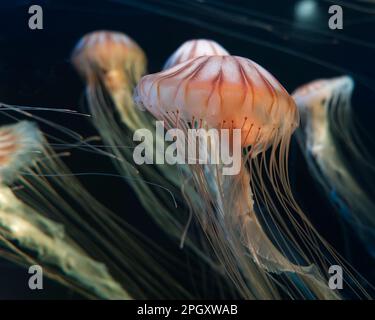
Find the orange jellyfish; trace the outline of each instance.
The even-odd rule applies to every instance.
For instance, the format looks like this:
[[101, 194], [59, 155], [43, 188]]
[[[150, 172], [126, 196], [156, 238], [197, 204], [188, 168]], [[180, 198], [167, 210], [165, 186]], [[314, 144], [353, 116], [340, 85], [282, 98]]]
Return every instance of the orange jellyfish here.
[[[88, 106], [93, 118], [93, 122], [103, 140], [115, 156], [114, 162], [120, 174], [125, 177], [137, 194], [145, 208], [149, 211], [160, 225], [173, 232], [175, 225], [179, 224], [174, 217], [165, 212], [169, 209], [163, 206], [158, 199], [165, 199], [165, 203], [170, 203], [167, 199], [171, 195], [166, 191], [174, 189], [170, 185], [160, 188], [156, 184], [147, 184], [144, 180], [153, 175], [158, 175], [158, 171], [148, 168], [148, 172], [139, 173], [132, 163], [133, 131], [139, 128], [152, 126], [151, 117], [146, 117], [136, 108], [132, 99], [133, 88], [145, 70], [146, 66], [146, 59], [142, 50], [134, 41], [124, 34], [118, 32], [104, 31], [97, 31], [85, 35], [78, 43], [73, 51], [72, 58], [73, 64], [83, 77], [86, 83], [86, 94]], [[121, 117], [121, 121], [119, 122], [113, 107]], [[170, 175], [171, 179], [177, 179], [176, 174]], [[155, 180], [166, 180], [161, 177]], [[178, 232], [181, 237], [181, 227]], [[158, 195], [154, 193], [160, 191]]]
[[[136, 177], [128, 181], [136, 191], [145, 195], [142, 199], [144, 206], [154, 212], [152, 191], [155, 187], [145, 184], [140, 177], [139, 173], [132, 163], [133, 132], [139, 128], [146, 128], [152, 126], [152, 119], [137, 109], [132, 99], [133, 89], [146, 68], [146, 59], [142, 50], [134, 41], [124, 34], [118, 32], [104, 31], [97, 31], [85, 35], [74, 48], [72, 55], [73, 64], [86, 81], [86, 94], [88, 106], [93, 118], [94, 124], [104, 141], [118, 160], [114, 162], [120, 173], [127, 177]], [[169, 180], [175, 181], [177, 175], [164, 172]], [[172, 189], [166, 187], [160, 196], [164, 198], [171, 196], [165, 191]], [[121, 119], [120, 124], [113, 108], [114, 106]]]
[[225, 49], [219, 44], [215, 41], [206, 39], [193, 39], [195, 40], [190, 40], [183, 43], [168, 59], [165, 64], [163, 68], [164, 70], [172, 67], [178, 64], [186, 61], [192, 59], [202, 56], [206, 56], [219, 55], [223, 56], [225, 55], [229, 55], [229, 52]]
[[[299, 122], [298, 110], [293, 100], [282, 86], [268, 71], [249, 59], [231, 56], [203, 56], [177, 65], [162, 72], [145, 76], [140, 81], [135, 92], [135, 100], [140, 107], [146, 109], [156, 118], [162, 121], [167, 129], [172, 129], [181, 150], [191, 143], [191, 130], [203, 129], [210, 131], [215, 128], [219, 133], [197, 141], [198, 149], [203, 151], [204, 164], [200, 163], [201, 153], [194, 163], [190, 154], [184, 159], [189, 165], [192, 183], [203, 200], [188, 199], [212, 244], [214, 250], [244, 298], [279, 299], [282, 291], [291, 297], [337, 299], [341, 294], [329, 289], [325, 281], [328, 259], [321, 252], [318, 242], [334, 255], [333, 251], [318, 235], [293, 198], [288, 178], [288, 151], [290, 139]], [[232, 152], [233, 158], [239, 157], [241, 162], [240, 172], [233, 174], [223, 174], [226, 165], [221, 157], [217, 163], [217, 156], [221, 151], [225, 135], [221, 136], [222, 131], [228, 133], [224, 146]], [[276, 274], [283, 279], [276, 281], [272, 276]], [[291, 283], [297, 287], [289, 291]], [[254, 207], [254, 201], [257, 205], [257, 213]]]
[[[88, 84], [87, 90], [95, 90], [99, 84], [103, 85], [110, 93], [121, 116], [123, 121], [128, 124], [130, 120], [137, 120], [132, 118], [134, 114], [130, 112], [133, 104], [132, 99], [132, 88], [139, 79], [145, 73], [146, 67], [146, 58], [143, 51], [136, 42], [126, 35], [119, 32], [105, 31], [98, 31], [87, 34], [83, 37], [76, 46], [74, 50], [72, 59], [75, 66], [80, 73], [86, 80]], [[96, 92], [92, 92], [92, 95], [98, 95], [104, 99], [102, 90]]]

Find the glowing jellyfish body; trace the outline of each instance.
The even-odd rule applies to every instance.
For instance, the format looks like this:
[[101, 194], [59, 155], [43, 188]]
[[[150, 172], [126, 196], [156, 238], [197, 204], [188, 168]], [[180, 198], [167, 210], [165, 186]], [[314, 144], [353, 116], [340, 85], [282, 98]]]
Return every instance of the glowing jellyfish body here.
[[[371, 159], [363, 142], [358, 133], [358, 129], [355, 125], [353, 112], [350, 101], [354, 85], [353, 80], [347, 76], [337, 78], [316, 80], [300, 87], [292, 94], [300, 110], [302, 121], [302, 126], [298, 133], [299, 142], [310, 169], [312, 173], [342, 215], [358, 232], [359, 237], [363, 239], [371, 254], [375, 256], [375, 204], [372, 198], [374, 170]], [[357, 181], [356, 174], [360, 176], [362, 181]]]
[[[136, 43], [123, 33], [103, 31], [98, 31], [86, 35], [79, 41], [72, 54], [72, 60], [76, 68], [86, 80], [86, 94], [90, 112], [93, 116], [94, 123], [102, 138], [116, 157], [115, 163], [121, 175], [127, 178], [129, 183], [137, 193], [144, 205], [151, 212], [155, 212], [155, 199], [150, 186], [144, 183], [136, 168], [132, 164], [132, 139], [133, 131], [139, 128], [151, 126], [151, 122], [135, 109], [132, 97], [133, 88], [145, 70], [146, 66], [146, 59], [142, 51]], [[121, 117], [121, 121], [125, 126], [119, 123], [113, 111], [111, 100]], [[162, 221], [160, 225], [169, 225], [168, 221]], [[118, 80], [115, 85], [111, 85], [114, 78]], [[135, 67], [139, 72], [132, 73]], [[160, 208], [160, 211], [165, 211], [165, 208]], [[112, 76], [115, 72], [116, 77]]]
[[[157, 200], [152, 189], [157, 187], [153, 187], [144, 182], [143, 178], [132, 164], [132, 147], [134, 143], [132, 139], [133, 133], [137, 128], [152, 127], [151, 119], [146, 117], [135, 108], [132, 98], [131, 100], [133, 88], [141, 76], [141, 72], [133, 73], [132, 65], [136, 63], [138, 70], [145, 71], [145, 56], [138, 48], [133, 55], [129, 55], [130, 48], [126, 46], [140, 48], [124, 34], [115, 32], [97, 31], [84, 36], [79, 42], [73, 52], [72, 59], [78, 71], [83, 75], [87, 85], [86, 90], [88, 105], [93, 116], [94, 123], [104, 141], [117, 158], [114, 162], [120, 174], [127, 178], [129, 183], [137, 193], [146, 209], [152, 212], [165, 212], [166, 208], [161, 207], [156, 210], [155, 205]], [[127, 99], [118, 98], [122, 94], [117, 94], [113, 87], [103, 84], [108, 83], [108, 72], [101, 70], [106, 70], [110, 72], [115, 72], [119, 75], [118, 79], [128, 80], [118, 82], [118, 87], [121, 92], [126, 92]], [[120, 115], [122, 124], [120, 124], [112, 110], [111, 99]], [[160, 225], [169, 225], [173, 228], [169, 221], [161, 220]], [[161, 197], [166, 197], [165, 189]], [[107, 48], [117, 48], [113, 51]], [[163, 213], [161, 217], [169, 215]], [[105, 38], [105, 41], [98, 41]], [[139, 58], [133, 61], [135, 57]]]
[[185, 42], [169, 57], [164, 66], [163, 69], [168, 69], [186, 61], [192, 59], [202, 56], [210, 56], [217, 55], [224, 56], [229, 55], [229, 52], [216, 42], [212, 40], [204, 39], [196, 39], [190, 40]]
[[[89, 90], [93, 90], [92, 85], [94, 87], [103, 85], [109, 91], [124, 122], [129, 124], [132, 119], [131, 107], [132, 105], [132, 87], [144, 73], [146, 69], [146, 58], [144, 53], [135, 41], [126, 35], [119, 32], [101, 31], [96, 31], [86, 35], [79, 41], [74, 50], [72, 57], [73, 62], [76, 68], [89, 84]], [[98, 96], [104, 92], [97, 92]], [[102, 95], [101, 99], [106, 99]]]
[[[324, 298], [339, 298], [326, 285], [319, 271], [313, 264], [314, 260], [307, 257], [280, 216], [278, 205], [283, 208], [295, 229], [301, 236], [305, 245], [320, 257], [321, 253], [315, 246], [315, 236], [320, 239], [315, 231], [294, 200], [290, 189], [287, 172], [287, 155], [290, 138], [298, 123], [298, 111], [293, 100], [276, 79], [267, 71], [257, 64], [248, 59], [230, 56], [209, 56], [186, 61], [160, 73], [144, 76], [136, 88], [135, 99], [139, 106], [146, 109], [158, 119], [164, 121], [167, 128], [179, 129], [185, 132], [193, 128], [218, 129], [227, 129], [233, 133], [237, 128], [241, 133], [240, 145], [247, 150], [241, 157], [241, 173], [232, 176], [220, 174], [224, 163], [198, 165], [194, 164], [190, 166], [195, 188], [204, 200], [204, 205], [196, 205], [195, 199], [188, 199], [211, 241], [213, 248], [238, 288], [246, 298], [277, 298], [278, 294], [274, 284], [267, 276], [267, 272], [299, 275], [299, 282], [308, 287], [312, 296]], [[267, 236], [253, 209], [254, 200], [258, 205], [259, 213], [263, 217], [269, 213], [271, 222], [282, 236], [277, 248]], [[210, 149], [218, 149], [217, 140], [211, 139]], [[309, 267], [297, 266], [299, 260], [303, 264], [309, 263]], [[243, 257], [250, 254], [255, 264]], [[265, 180], [272, 186], [272, 190], [267, 187]], [[248, 281], [248, 285], [244, 284], [243, 277]], [[287, 292], [292, 296], [296, 293]], [[296, 215], [302, 222], [298, 222]], [[294, 262], [289, 261], [289, 256]]]

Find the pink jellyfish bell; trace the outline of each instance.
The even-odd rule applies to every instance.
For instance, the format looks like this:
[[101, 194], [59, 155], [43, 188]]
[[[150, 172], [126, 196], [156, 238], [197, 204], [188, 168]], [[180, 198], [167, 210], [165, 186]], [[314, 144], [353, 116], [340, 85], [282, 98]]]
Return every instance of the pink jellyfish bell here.
[[202, 56], [211, 56], [216, 55], [221, 56], [225, 56], [229, 55], [229, 52], [216, 42], [212, 40], [204, 39], [196, 39], [190, 40], [185, 42], [169, 57], [164, 66], [164, 70], [186, 61], [192, 59]]

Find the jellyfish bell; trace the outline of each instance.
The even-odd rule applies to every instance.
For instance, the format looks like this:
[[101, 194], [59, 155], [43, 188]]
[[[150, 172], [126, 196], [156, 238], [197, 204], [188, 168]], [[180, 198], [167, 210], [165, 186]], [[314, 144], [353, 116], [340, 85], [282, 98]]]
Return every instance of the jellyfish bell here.
[[[241, 157], [243, 165], [240, 174], [232, 176], [221, 176], [216, 166], [207, 165], [190, 167], [195, 186], [207, 206], [194, 208], [195, 199], [187, 199], [191, 204], [199, 221], [203, 224], [216, 252], [239, 288], [243, 289], [244, 298], [275, 298], [274, 284], [265, 281], [264, 271], [280, 273], [287, 272], [300, 274], [311, 287], [315, 295], [338, 298], [325, 285], [319, 272], [312, 263], [307, 267], [302, 267], [288, 260], [288, 255], [292, 256], [294, 251], [298, 251], [306, 262], [311, 260], [305, 256], [297, 243], [288, 233], [284, 224], [285, 237], [283, 241], [290, 242], [286, 250], [280, 252], [265, 233], [254, 210], [254, 203], [259, 203], [260, 197], [265, 203], [267, 213], [273, 216], [274, 222], [280, 218], [278, 210], [264, 181], [265, 173], [280, 204], [285, 210], [297, 229], [302, 231], [303, 227], [296, 222], [292, 214], [299, 214], [306, 227], [309, 223], [293, 199], [288, 180], [287, 169], [287, 154], [290, 138], [299, 123], [298, 110], [293, 100], [282, 86], [268, 71], [249, 59], [232, 56], [203, 56], [180, 64], [156, 74], [144, 76], [140, 81], [135, 91], [135, 100], [158, 119], [163, 120], [168, 128], [205, 128], [228, 129], [233, 132], [235, 128], [241, 130], [241, 146], [247, 150]], [[253, 285], [245, 287], [241, 280], [241, 273]], [[306, 243], [314, 251], [314, 239], [305, 239]], [[249, 253], [255, 263], [244, 259]], [[269, 159], [266, 155], [267, 149], [271, 149]], [[253, 289], [262, 287], [262, 293]], [[210, 148], [218, 148], [212, 142]]]
[[[298, 106], [303, 105], [308, 108], [311, 104], [311, 100], [318, 104], [317, 98], [322, 98], [320, 101], [323, 106], [328, 101], [334, 91], [346, 92], [349, 94], [351, 94], [354, 88], [354, 82], [352, 78], [348, 76], [341, 76], [336, 78], [328, 79], [321, 79], [315, 80], [299, 87], [291, 94], [298, 105]], [[321, 94], [317, 97], [317, 92]], [[322, 100], [325, 99], [325, 101]]]
[[355, 134], [352, 129], [350, 103], [351, 97], [354, 87], [354, 82], [352, 78], [348, 76], [335, 77], [337, 78], [315, 80], [300, 87], [295, 90], [292, 95], [300, 111], [302, 124], [301, 128], [298, 132], [297, 137], [301, 146], [308, 154], [313, 156], [315, 160], [319, 162], [322, 167], [328, 164], [328, 159], [336, 153], [333, 137], [334, 135], [343, 137], [346, 143], [354, 154], [362, 153], [357, 148], [361, 146], [353, 146], [353, 138], [351, 135]]
[[72, 61], [78, 71], [88, 83], [88, 89], [97, 92], [92, 92], [92, 95], [101, 95], [104, 93], [100, 89], [100, 85], [104, 85], [105, 89], [108, 90], [122, 117], [126, 118], [129, 109], [132, 105], [132, 88], [138, 80], [144, 73], [146, 69], [146, 58], [144, 52], [135, 41], [123, 33], [110, 31], [95, 31], [84, 36], [78, 43], [72, 53]]
[[331, 81], [326, 79], [317, 80], [302, 86], [294, 91], [292, 95], [300, 111], [303, 130], [307, 137], [306, 142], [308, 145], [308, 149], [312, 156], [317, 157], [321, 154], [320, 150], [322, 147], [322, 140], [327, 138], [327, 131], [328, 127], [326, 115], [328, 111], [328, 106], [332, 95], [339, 90], [343, 88], [348, 88], [351, 92], [353, 85], [353, 81], [348, 77], [341, 77]]
[[41, 150], [43, 138], [39, 131], [35, 129], [35, 124], [27, 121], [18, 122], [20, 123], [0, 127], [0, 182], [5, 184], [12, 183], [20, 171], [29, 166], [32, 162], [38, 158], [38, 154]]
[[191, 40], [185, 42], [169, 57], [164, 66], [163, 69], [164, 70], [168, 69], [176, 65], [184, 62], [188, 60], [196, 58], [202, 56], [214, 56], [212, 55], [226, 56], [230, 53], [219, 44], [215, 41], [207, 39], [195, 39]]
[[298, 111], [293, 100], [277, 80], [266, 70], [254, 62], [246, 58], [230, 56], [202, 56], [156, 74], [148, 75], [142, 78], [136, 89], [135, 98], [141, 108], [146, 108], [156, 117], [162, 117], [169, 120], [171, 114], [188, 123], [198, 122], [202, 121], [208, 128], [229, 129], [241, 129], [241, 147], [251, 146], [257, 147], [261, 145], [268, 146], [271, 140], [276, 140], [287, 133], [290, 135], [298, 125]]
[[73, 62], [77, 68], [86, 79], [94, 79], [93, 71], [102, 72], [106, 81], [110, 87], [116, 87], [115, 83], [116, 78], [123, 80], [132, 80], [120, 75], [125, 71], [134, 71], [136, 76], [141, 76], [144, 71], [146, 60], [143, 51], [135, 41], [123, 33], [110, 31], [96, 31], [86, 35], [79, 41], [74, 50], [72, 56]]
[[[329, 138], [328, 132], [330, 124], [329, 125], [327, 116], [330, 112], [330, 106], [336, 106], [340, 99], [349, 101], [354, 87], [354, 82], [352, 78], [348, 76], [342, 76], [331, 79], [319, 79], [304, 85], [296, 89], [292, 95], [301, 113], [301, 119], [303, 123], [302, 130], [304, 130], [307, 137], [308, 148], [312, 155], [318, 158], [321, 154], [320, 150], [324, 144], [323, 140]], [[339, 112], [345, 112], [343, 104]]]

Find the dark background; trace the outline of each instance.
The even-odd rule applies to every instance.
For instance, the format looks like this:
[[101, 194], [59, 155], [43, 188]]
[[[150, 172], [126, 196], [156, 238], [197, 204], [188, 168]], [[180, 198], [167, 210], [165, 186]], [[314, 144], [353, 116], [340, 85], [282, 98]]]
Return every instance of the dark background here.
[[[147, 54], [149, 72], [158, 72], [168, 57], [182, 42], [194, 38], [209, 38], [217, 41], [232, 54], [250, 58], [266, 68], [291, 92], [299, 85], [315, 79], [350, 74], [356, 82], [353, 100], [354, 114], [372, 137], [374, 133], [375, 99], [375, 7], [360, 2], [360, 8], [352, 8], [356, 1], [336, 1], [344, 7], [344, 30], [332, 30], [328, 29], [328, 7], [334, 3], [330, 1], [291, 1], [287, 0], [237, 1], [75, 1], [34, 1], [0, 0], [0, 101], [16, 105], [39, 106], [55, 108], [67, 108], [82, 111], [82, 95], [84, 87], [69, 61], [71, 51], [81, 36], [90, 31], [102, 29], [123, 31], [137, 41]], [[291, 172], [295, 196], [323, 235], [342, 253], [347, 245], [356, 252], [351, 262], [369, 278], [373, 278], [373, 266], [358, 239], [347, 228], [345, 238], [337, 225], [337, 217], [328, 200], [321, 194], [308, 173], [303, 159], [295, 143], [292, 143]], [[155, 227], [142, 210], [132, 192], [123, 181], [115, 178], [101, 177], [81, 177], [83, 184], [107, 206], [120, 213], [150, 236], [163, 243], [163, 237], [156, 232]], [[32, 293], [27, 286], [28, 275], [26, 270], [0, 259], [0, 298], [64, 298], [77, 297], [68, 290], [46, 280], [44, 290]], [[73, 172], [114, 172], [109, 159], [82, 152], [74, 152], [67, 162]], [[97, 134], [88, 121], [82, 117], [44, 113], [43, 116], [69, 127], [85, 136]], [[41, 4], [44, 15], [44, 30], [30, 30], [28, 26], [28, 9], [31, 4]], [[0, 115], [0, 123], [6, 123], [8, 119]]]

